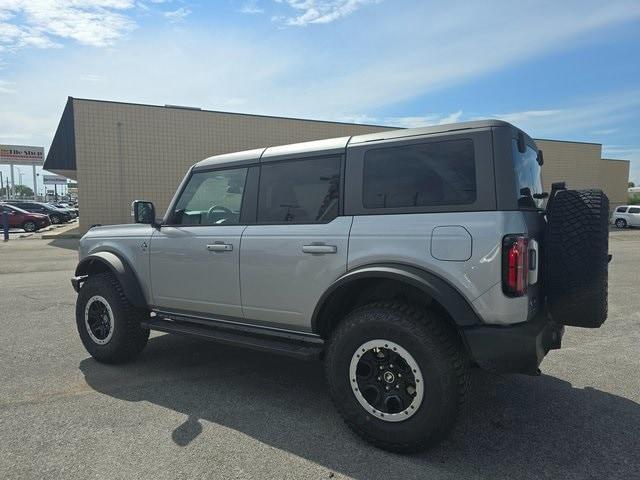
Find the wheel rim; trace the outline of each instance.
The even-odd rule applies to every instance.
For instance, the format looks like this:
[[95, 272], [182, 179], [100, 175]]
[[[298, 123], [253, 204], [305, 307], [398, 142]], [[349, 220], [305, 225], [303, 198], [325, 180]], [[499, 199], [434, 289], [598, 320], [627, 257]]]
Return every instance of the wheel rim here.
[[55, 224], [59, 223], [60, 220], [59, 219], [57, 216], [53, 216], [51, 217], [51, 221], [54, 225]]
[[24, 224], [23, 227], [26, 232], [31, 232], [35, 231], [35, 224], [30, 222], [28, 222]]
[[90, 298], [85, 307], [85, 326], [90, 337], [96, 344], [103, 345], [109, 342], [113, 334], [114, 326], [113, 313], [107, 301], [101, 296], [97, 295]]
[[622, 220], [618, 220], [617, 219], [616, 224], [618, 228], [623, 228], [625, 224], [626, 223]]
[[376, 339], [367, 342], [361, 345], [352, 356], [349, 371], [349, 379], [352, 390], [357, 400], [367, 412], [384, 421], [393, 422], [405, 421], [417, 412], [422, 403], [424, 395], [424, 386], [422, 373], [417, 363], [411, 354], [401, 346], [388, 340]]

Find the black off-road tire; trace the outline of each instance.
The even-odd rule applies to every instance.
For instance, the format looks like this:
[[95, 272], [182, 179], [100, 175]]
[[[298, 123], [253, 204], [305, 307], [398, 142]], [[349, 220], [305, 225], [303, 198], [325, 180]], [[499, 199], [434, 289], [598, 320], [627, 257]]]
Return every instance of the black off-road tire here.
[[[350, 313], [335, 330], [329, 341], [325, 359], [325, 372], [332, 400], [346, 423], [358, 436], [382, 449], [394, 452], [409, 453], [423, 450], [441, 441], [452, 428], [463, 405], [466, 401], [469, 387], [469, 361], [457, 332], [436, 312], [397, 302], [370, 303]], [[421, 369], [424, 385], [424, 397], [415, 414], [401, 422], [387, 422], [373, 415], [360, 404], [351, 388], [349, 370], [351, 359], [361, 345], [369, 340], [384, 339], [399, 345], [411, 354]]]
[[[90, 276], [81, 287], [76, 304], [76, 321], [78, 330], [82, 343], [90, 355], [100, 362], [107, 363], [123, 363], [131, 360], [137, 356], [146, 345], [149, 335], [149, 329], [143, 328], [140, 323], [148, 315], [148, 311], [133, 306], [127, 299], [118, 280], [110, 273], [98, 273]], [[106, 300], [113, 314], [113, 332], [109, 341], [102, 345], [93, 340], [85, 323], [85, 308], [89, 300], [96, 295], [100, 296]]]
[[608, 272], [609, 200], [601, 190], [562, 190], [557, 192], [547, 213], [546, 250], [545, 271], [548, 307], [554, 320], [565, 325], [592, 328], [599, 328], [607, 318], [608, 302]]

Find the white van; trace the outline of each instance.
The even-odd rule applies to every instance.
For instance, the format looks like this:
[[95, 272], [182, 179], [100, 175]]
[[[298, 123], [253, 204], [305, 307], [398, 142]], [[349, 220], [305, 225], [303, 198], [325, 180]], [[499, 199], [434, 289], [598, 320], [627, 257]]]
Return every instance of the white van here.
[[636, 227], [640, 227], [640, 205], [621, 205], [615, 209], [611, 217], [611, 224], [614, 224], [617, 228]]

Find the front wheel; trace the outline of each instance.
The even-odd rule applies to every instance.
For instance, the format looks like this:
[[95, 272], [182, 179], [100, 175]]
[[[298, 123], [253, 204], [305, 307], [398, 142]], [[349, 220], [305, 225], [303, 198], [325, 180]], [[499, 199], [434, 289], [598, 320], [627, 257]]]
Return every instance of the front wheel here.
[[57, 224], [61, 223], [61, 220], [59, 216], [57, 215], [50, 215], [50, 219], [52, 224]]
[[337, 328], [329, 342], [325, 364], [326, 375], [332, 399], [348, 426], [367, 441], [383, 449], [396, 452], [413, 452], [422, 450], [437, 443], [450, 431], [465, 400], [469, 384], [468, 361], [456, 331], [437, 313], [400, 303], [377, 303], [362, 307], [352, 312]]
[[149, 330], [140, 326], [140, 322], [148, 312], [142, 309], [136, 308], [127, 300], [117, 279], [110, 273], [101, 273], [90, 276], [85, 282], [79, 292], [76, 304], [76, 323], [81, 340], [88, 353], [97, 360], [104, 363], [122, 363], [130, 360], [137, 356], [146, 345], [149, 335]]
[[615, 222], [616, 227], [620, 229], [622, 229], [626, 228], [627, 224], [625, 220], [623, 219], [617, 219]]

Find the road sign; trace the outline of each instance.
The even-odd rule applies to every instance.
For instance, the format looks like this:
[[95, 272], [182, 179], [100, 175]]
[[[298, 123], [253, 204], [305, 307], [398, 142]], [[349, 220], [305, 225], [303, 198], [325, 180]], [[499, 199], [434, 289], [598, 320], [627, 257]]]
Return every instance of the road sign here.
[[36, 164], [42, 166], [44, 159], [44, 147], [11, 145], [4, 145], [0, 145], [0, 163], [20, 165], [32, 165]]
[[46, 185], [65, 185], [67, 184], [67, 180], [66, 178], [55, 175], [43, 175], [43, 184]]

